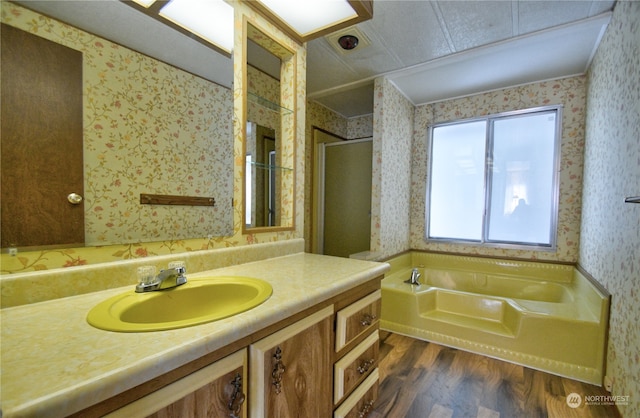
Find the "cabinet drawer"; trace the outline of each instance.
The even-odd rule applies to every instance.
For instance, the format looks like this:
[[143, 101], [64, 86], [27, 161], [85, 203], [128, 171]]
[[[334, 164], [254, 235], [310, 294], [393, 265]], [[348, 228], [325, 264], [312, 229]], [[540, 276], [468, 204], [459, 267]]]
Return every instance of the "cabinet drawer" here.
[[381, 307], [380, 299], [381, 295], [381, 289], [374, 292], [339, 311], [336, 316], [336, 353], [360, 335], [375, 327], [377, 325]]
[[359, 418], [366, 417], [373, 408], [378, 395], [379, 375], [377, 367], [367, 378], [345, 401], [341, 406], [334, 411], [334, 418]]
[[379, 348], [379, 334], [377, 330], [337, 362], [334, 364], [334, 403], [338, 403], [346, 394], [350, 393], [355, 387], [365, 379], [370, 372], [376, 368]]

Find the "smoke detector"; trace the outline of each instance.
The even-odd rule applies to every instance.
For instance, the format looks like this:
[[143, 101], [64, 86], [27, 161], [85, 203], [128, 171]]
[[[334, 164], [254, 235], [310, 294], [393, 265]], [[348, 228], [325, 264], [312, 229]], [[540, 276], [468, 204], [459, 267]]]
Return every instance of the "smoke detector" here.
[[352, 26], [324, 36], [325, 38], [337, 53], [344, 54], [349, 53], [353, 51], [360, 50], [370, 45], [371, 43], [368, 37], [356, 26]]

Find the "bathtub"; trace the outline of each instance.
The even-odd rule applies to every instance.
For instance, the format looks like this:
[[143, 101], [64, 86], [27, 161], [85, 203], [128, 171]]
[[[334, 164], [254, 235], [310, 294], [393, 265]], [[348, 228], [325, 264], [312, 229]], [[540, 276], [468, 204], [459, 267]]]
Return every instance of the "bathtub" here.
[[[382, 282], [382, 309], [380, 323], [381, 329], [496, 358], [562, 376], [597, 385], [602, 385], [610, 296], [602, 287], [582, 274], [573, 266], [568, 265], [415, 252], [409, 252], [386, 261], [391, 264], [391, 269]], [[405, 283], [414, 267], [421, 273], [420, 286]]]

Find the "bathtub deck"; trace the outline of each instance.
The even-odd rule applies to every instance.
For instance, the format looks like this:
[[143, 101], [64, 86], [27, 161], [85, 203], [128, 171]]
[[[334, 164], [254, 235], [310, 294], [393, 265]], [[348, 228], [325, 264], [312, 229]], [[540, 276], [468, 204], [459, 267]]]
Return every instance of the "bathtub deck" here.
[[373, 418], [393, 417], [418, 418], [464, 417], [469, 418], [504, 418], [519, 417], [536, 418], [601, 417], [614, 418], [621, 416], [614, 405], [583, 405], [571, 410], [566, 403], [566, 396], [571, 393], [577, 393], [583, 396], [604, 396], [609, 394], [602, 388], [487, 357], [391, 333], [382, 332], [381, 336], [380, 357], [379, 365], [381, 381], [378, 399], [368, 417]]

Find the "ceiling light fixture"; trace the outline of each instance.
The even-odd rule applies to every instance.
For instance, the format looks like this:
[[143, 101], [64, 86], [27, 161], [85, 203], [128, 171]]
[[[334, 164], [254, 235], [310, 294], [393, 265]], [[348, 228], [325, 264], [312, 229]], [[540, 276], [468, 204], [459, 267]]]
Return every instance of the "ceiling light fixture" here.
[[[274, 23], [289, 36], [301, 44], [316, 38], [373, 18], [373, 0], [239, 0]], [[229, 56], [233, 48], [234, 36], [234, 10], [232, 5], [223, 0], [119, 0], [142, 12], [205, 44]], [[357, 37], [358, 43], [362, 44], [361, 38]]]
[[321, 29], [334, 23], [353, 18], [357, 16], [354, 10], [346, 0], [335, 1], [317, 0], [297, 1], [293, 2], [289, 0], [258, 0], [262, 3], [299, 33], [304, 36], [314, 31]]
[[233, 48], [234, 38], [234, 7], [222, 0], [120, 0], [151, 17], [162, 22], [188, 36], [226, 55], [230, 55]]
[[132, 0], [136, 3], [146, 8], [150, 7], [156, 0]]
[[188, 30], [207, 41], [229, 52], [233, 49], [234, 37], [234, 10], [232, 6], [222, 0], [172, 0], [160, 9], [159, 15]]
[[298, 0], [294, 1], [288, 0], [244, 0], [245, 3], [276, 23], [280, 28], [293, 38], [302, 43], [334, 31], [374, 17], [372, 0]]

